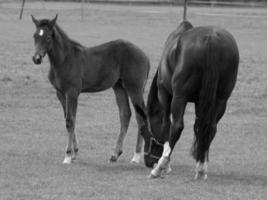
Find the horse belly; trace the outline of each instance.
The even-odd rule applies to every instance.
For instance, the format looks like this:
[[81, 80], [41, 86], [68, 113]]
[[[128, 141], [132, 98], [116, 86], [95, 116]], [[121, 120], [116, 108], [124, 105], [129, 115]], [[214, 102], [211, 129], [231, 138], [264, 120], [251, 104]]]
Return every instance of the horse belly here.
[[106, 76], [102, 76], [98, 75], [98, 76], [91, 79], [87, 78], [83, 78], [82, 85], [82, 92], [97, 92], [109, 89], [109, 88], [113, 87], [118, 80], [119, 79], [118, 74], [114, 74], [110, 73], [110, 74]]

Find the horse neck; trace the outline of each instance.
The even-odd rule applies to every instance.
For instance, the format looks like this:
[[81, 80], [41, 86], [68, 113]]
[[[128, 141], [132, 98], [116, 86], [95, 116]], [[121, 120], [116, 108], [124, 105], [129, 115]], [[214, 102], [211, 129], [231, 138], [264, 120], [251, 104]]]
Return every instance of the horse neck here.
[[163, 133], [161, 132], [162, 120], [162, 113], [160, 108], [161, 108], [158, 97], [158, 88], [157, 83], [158, 71], [157, 71], [153, 79], [150, 89], [148, 97], [147, 105], [149, 122], [150, 122], [151, 131], [154, 138], [158, 141], [162, 142], [162, 141], [164, 137]]
[[72, 45], [71, 41], [66, 35], [61, 33], [56, 26], [55, 28], [54, 26], [54, 36], [52, 48], [48, 53], [49, 61], [50, 59], [51, 66], [58, 67], [60, 67], [63, 63], [66, 57], [71, 54], [72, 49]]

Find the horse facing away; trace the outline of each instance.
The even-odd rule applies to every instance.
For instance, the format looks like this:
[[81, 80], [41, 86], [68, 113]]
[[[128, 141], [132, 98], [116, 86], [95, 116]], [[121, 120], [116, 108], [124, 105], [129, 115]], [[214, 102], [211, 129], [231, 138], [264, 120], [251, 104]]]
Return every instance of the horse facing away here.
[[[78, 151], [76, 136], [74, 131], [78, 98], [79, 94], [83, 92], [96, 92], [105, 90], [109, 88], [113, 88], [118, 106], [121, 126], [119, 135], [114, 152], [110, 159], [111, 162], [115, 162], [121, 154], [123, 143], [128, 127], [131, 116], [131, 112], [129, 104], [129, 96], [132, 103], [141, 108], [144, 112], [145, 108], [143, 97], [144, 89], [150, 68], [149, 60], [142, 50], [129, 42], [121, 40], [112, 41], [95, 47], [87, 48], [70, 39], [56, 23], [57, 16], [51, 20], [46, 19], [38, 20], [32, 16], [32, 20], [36, 26], [36, 31], [34, 35], [35, 46], [36, 50], [33, 58], [34, 64], [41, 64], [43, 58], [47, 53], [50, 63], [49, 80], [56, 90], [57, 97], [62, 105], [68, 134], [68, 139], [65, 158], [63, 163], [69, 164], [75, 158]], [[142, 133], [146, 124], [142, 116], [137, 113], [136, 117], [138, 125], [138, 132], [136, 150], [132, 162], [139, 162], [141, 157], [142, 141]]]
[[[175, 145], [179, 139], [184, 126], [183, 118], [187, 102], [191, 102], [195, 104], [195, 119], [194, 128], [195, 140], [192, 147], [192, 154], [196, 162], [196, 170], [195, 179], [202, 178], [207, 179], [207, 168], [208, 156], [210, 145], [216, 133], [217, 124], [225, 112], [227, 101], [235, 85], [237, 76], [239, 60], [239, 54], [237, 45], [232, 35], [224, 29], [210, 26], [206, 27], [194, 27], [188, 21], [184, 20], [175, 31], [172, 32], [167, 39], [157, 71], [152, 82], [148, 98], [147, 109], [148, 123], [150, 123], [151, 132], [145, 132], [144, 160], [146, 165], [151, 168], [156, 163], [156, 167], [152, 170], [150, 175], [152, 178], [161, 176], [162, 172], [170, 172], [170, 158]], [[141, 116], [146, 117], [146, 113], [142, 113], [142, 109], [137, 109]]]

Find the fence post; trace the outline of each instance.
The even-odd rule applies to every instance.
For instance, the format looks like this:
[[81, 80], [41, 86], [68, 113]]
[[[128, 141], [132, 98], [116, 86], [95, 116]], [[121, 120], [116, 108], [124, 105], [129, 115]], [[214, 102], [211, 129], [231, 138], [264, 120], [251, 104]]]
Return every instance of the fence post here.
[[24, 8], [25, 0], [23, 0], [22, 3], [22, 5], [20, 13], [20, 21], [22, 18]]
[[84, 20], [84, 0], [81, 0], [81, 18], [83, 22]]
[[186, 21], [187, 7], [187, 0], [184, 0], [184, 10], [183, 17], [183, 21]]

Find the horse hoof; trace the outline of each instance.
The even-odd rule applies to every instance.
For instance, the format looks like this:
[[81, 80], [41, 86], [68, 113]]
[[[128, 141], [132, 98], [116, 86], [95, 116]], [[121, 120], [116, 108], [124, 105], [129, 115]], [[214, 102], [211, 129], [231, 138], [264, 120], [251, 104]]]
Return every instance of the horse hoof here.
[[75, 148], [74, 150], [74, 154], [77, 155], [79, 150], [79, 148]]
[[76, 160], [77, 156], [76, 154], [75, 154], [71, 156], [71, 159], [72, 161]]
[[72, 160], [72, 157], [70, 156], [67, 157], [66, 156], [63, 162], [63, 164], [71, 164]]
[[[121, 149], [120, 151], [119, 151], [110, 157], [109, 162], [116, 162], [119, 157], [123, 152]], [[116, 157], [116, 155], [117, 155], [117, 156]]]
[[129, 162], [139, 164], [141, 160], [141, 153], [134, 153], [134, 155], [131, 161]]
[[162, 173], [162, 169], [158, 169], [156, 166], [153, 170], [151, 170], [149, 177], [150, 178], [160, 178]]
[[124, 152], [121, 150], [118, 152], [118, 154], [117, 158]]
[[199, 180], [204, 179], [202, 180], [207, 180], [208, 176], [207, 177], [207, 173], [201, 172], [197, 172], [195, 175], [194, 180]]
[[113, 163], [117, 161], [117, 157], [114, 155], [113, 154], [109, 160], [110, 163]]
[[148, 177], [150, 179], [156, 179], [162, 177], [159, 175], [153, 175], [151, 172]]

